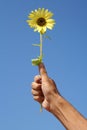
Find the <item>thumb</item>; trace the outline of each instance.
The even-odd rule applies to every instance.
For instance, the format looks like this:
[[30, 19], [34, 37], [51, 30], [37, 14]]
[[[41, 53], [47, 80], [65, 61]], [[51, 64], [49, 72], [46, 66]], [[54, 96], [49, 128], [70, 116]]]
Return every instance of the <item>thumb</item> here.
[[39, 71], [42, 78], [42, 79], [46, 79], [44, 80], [48, 79], [48, 77], [46, 69], [43, 63], [40, 63], [39, 66]]

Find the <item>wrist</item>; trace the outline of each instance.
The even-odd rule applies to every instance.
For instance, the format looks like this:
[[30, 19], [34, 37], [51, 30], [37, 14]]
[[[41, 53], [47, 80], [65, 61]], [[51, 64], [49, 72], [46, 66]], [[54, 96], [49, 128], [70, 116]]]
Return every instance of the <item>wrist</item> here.
[[58, 94], [55, 94], [50, 103], [50, 111], [53, 115], [54, 114], [56, 109], [59, 109], [55, 107], [61, 106], [59, 105], [62, 104], [62, 96], [61, 95], [57, 93]]

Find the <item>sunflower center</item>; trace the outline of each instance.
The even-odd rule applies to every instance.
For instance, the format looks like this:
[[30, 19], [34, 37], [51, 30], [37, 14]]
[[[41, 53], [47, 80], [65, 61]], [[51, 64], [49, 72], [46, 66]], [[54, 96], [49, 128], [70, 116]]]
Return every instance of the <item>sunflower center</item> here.
[[44, 18], [40, 18], [37, 20], [37, 24], [40, 26], [44, 26], [46, 24], [46, 20]]

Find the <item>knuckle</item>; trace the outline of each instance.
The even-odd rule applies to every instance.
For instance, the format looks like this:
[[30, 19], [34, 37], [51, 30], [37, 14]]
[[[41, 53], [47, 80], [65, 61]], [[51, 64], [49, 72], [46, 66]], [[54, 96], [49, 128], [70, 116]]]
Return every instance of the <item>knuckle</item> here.
[[40, 79], [42, 77], [40, 75], [36, 75], [34, 78], [34, 81], [36, 81]]
[[33, 89], [31, 89], [31, 93], [33, 94]]
[[34, 84], [34, 83], [33, 81], [31, 84], [32, 88]]
[[38, 102], [41, 103], [44, 99], [44, 97], [38, 96], [34, 96], [33, 99]]
[[34, 96], [33, 99], [37, 101], [39, 100], [39, 96]]
[[36, 90], [40, 90], [41, 86], [41, 84], [35, 83], [32, 85], [32, 89]]

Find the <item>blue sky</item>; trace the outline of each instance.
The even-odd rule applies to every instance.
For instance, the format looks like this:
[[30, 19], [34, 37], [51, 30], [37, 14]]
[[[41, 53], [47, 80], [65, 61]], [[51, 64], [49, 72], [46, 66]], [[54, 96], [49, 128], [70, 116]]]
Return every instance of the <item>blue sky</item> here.
[[25, 0], [20, 1], [16, 0], [14, 1], [10, 0], [6, 1], [7, 0], [1, 0], [0, 3], [0, 129], [3, 130], [41, 130], [48, 129], [52, 130], [56, 129], [63, 130], [65, 129], [57, 119], [51, 114], [44, 110], [41, 114], [39, 110], [40, 108], [39, 104], [34, 101], [31, 94], [31, 82], [33, 81], [33, 77], [38, 73], [38, 68], [31, 65], [31, 59], [37, 56], [39, 52], [39, 50], [31, 45], [34, 43], [38, 43], [39, 39], [39, 34], [33, 32], [33, 29], [29, 28], [26, 22], [28, 14], [33, 10], [38, 8], [43, 7], [48, 9], [54, 13], [54, 17], [53, 17], [56, 21], [56, 25], [52, 31], [47, 30], [47, 35], [51, 36], [51, 40], [46, 39], [43, 46], [44, 56], [44, 62], [46, 66], [49, 76], [54, 79], [61, 94], [71, 103], [72, 103], [75, 108], [87, 118], [87, 105], [86, 101], [87, 97], [87, 0], [58, 0], [54, 1], [54, 0], [49, 1], [43, 0], [44, 1], [38, 0], [29, 0], [25, 1]]

